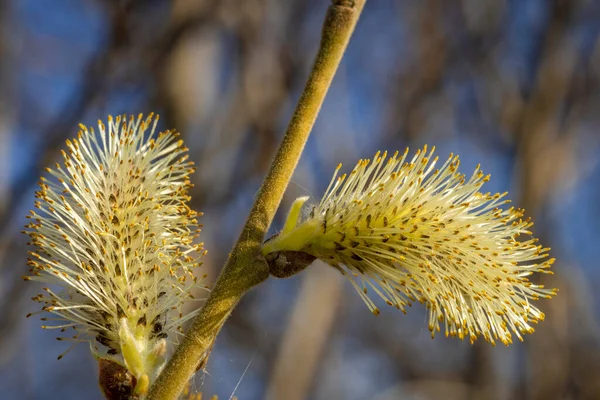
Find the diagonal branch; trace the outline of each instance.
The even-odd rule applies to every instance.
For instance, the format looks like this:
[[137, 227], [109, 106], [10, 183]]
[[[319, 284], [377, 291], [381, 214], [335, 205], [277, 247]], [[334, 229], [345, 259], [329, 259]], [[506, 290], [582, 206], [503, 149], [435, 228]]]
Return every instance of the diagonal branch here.
[[364, 4], [366, 0], [334, 0], [327, 13], [323, 27], [320, 46], [313, 68], [281, 144], [256, 199], [242, 232], [227, 261], [204, 307], [194, 321], [189, 331], [182, 341], [179, 347], [149, 392], [148, 399], [175, 399], [179, 395], [199, 364], [207, 355], [219, 331], [243, 295], [251, 288], [267, 279], [270, 272], [260, 252], [261, 244], [278, 207], [306, 143], [329, 87], [346, 48]]

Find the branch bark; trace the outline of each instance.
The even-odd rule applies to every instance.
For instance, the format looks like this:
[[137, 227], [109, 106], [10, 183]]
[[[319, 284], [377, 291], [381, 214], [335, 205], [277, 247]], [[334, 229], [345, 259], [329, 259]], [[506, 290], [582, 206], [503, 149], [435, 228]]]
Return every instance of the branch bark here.
[[261, 253], [260, 249], [266, 233], [278, 207], [296, 166], [330, 85], [366, 0], [346, 1], [334, 0], [327, 13], [323, 27], [320, 46], [310, 76], [289, 124], [287, 130], [269, 171], [257, 195], [255, 202], [240, 236], [229, 257], [204, 307], [194, 321], [189, 331], [157, 380], [150, 390], [148, 399], [175, 399], [181, 392], [201, 361], [207, 357], [219, 331], [243, 295], [251, 288], [267, 279], [269, 275], [269, 269]]

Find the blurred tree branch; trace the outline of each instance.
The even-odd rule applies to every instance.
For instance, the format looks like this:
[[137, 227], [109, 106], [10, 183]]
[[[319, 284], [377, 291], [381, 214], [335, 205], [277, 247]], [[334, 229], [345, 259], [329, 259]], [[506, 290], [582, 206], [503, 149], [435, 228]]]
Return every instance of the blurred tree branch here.
[[271, 373], [271, 377], [266, 398], [273, 400], [281, 399], [296, 400], [310, 398], [309, 394], [315, 374], [319, 367], [319, 360], [323, 353], [335, 320], [343, 289], [343, 282], [334, 270], [323, 271], [314, 267], [305, 272], [301, 291], [292, 312]]
[[[532, 215], [537, 214], [547, 207], [547, 200], [555, 187], [556, 180], [575, 167], [575, 153], [570, 139], [561, 134], [562, 127], [561, 110], [565, 105], [574, 74], [580, 49], [571, 32], [573, 17], [584, 3], [576, 2], [554, 1], [552, 11], [552, 18], [544, 39], [535, 88], [524, 108], [517, 140], [519, 150], [521, 199], [520, 204]], [[572, 370], [600, 370], [600, 360], [587, 357], [572, 357], [572, 348], [577, 348], [571, 325], [572, 316], [592, 311], [579, 306], [578, 298], [570, 293], [574, 283], [567, 275], [560, 274], [543, 282], [564, 289], [565, 292], [547, 306], [547, 321], [538, 329], [535, 339], [526, 342], [528, 369], [528, 379], [522, 382], [519, 397], [536, 399], [563, 399], [571, 390]], [[593, 399], [600, 397], [600, 389], [593, 379], [577, 379], [586, 398]], [[537, 234], [543, 243], [549, 243], [548, 227], [542, 226], [543, 231]], [[589, 346], [596, 349], [600, 347], [597, 337]], [[594, 319], [592, 314], [576, 317], [586, 320]], [[586, 367], [578, 366], [582, 361]]]

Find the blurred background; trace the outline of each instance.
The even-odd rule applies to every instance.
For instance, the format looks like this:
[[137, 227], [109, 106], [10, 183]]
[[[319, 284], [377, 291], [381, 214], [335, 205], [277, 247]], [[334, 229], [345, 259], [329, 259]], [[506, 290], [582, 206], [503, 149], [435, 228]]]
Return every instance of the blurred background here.
[[[470, 173], [478, 162], [492, 177], [485, 191], [508, 191], [515, 204], [535, 219], [534, 233], [559, 261], [546, 285], [560, 288], [559, 297], [538, 304], [548, 317], [531, 337], [508, 348], [483, 342], [472, 345], [440, 335], [431, 341], [424, 308], [417, 304], [406, 316], [384, 305], [380, 317], [373, 316], [341, 275], [319, 263], [288, 280], [270, 279], [245, 297], [219, 337], [205, 374], [197, 374], [194, 384], [207, 394], [227, 399], [234, 393], [242, 400], [357, 399], [600, 399], [600, 290], [600, 205], [600, 0], [369, 0], [272, 228], [275, 234], [293, 198], [304, 194], [319, 199], [339, 161], [348, 169], [360, 158], [370, 157], [378, 150], [435, 145], [442, 160], [452, 151], [462, 156], [461, 172]], [[92, 125], [108, 114], [159, 112], [162, 130], [175, 127], [182, 133], [197, 167], [192, 207], [205, 213], [202, 239], [209, 250], [204, 269], [213, 282], [239, 232], [300, 93], [316, 51], [328, 0], [111, 0], [0, 0], [0, 343], [0, 398], [5, 399], [101, 399], [96, 383], [96, 365], [85, 343], [57, 362], [56, 357], [67, 348], [51, 332], [40, 329], [39, 317], [24, 318], [39, 306], [30, 300], [41, 288], [20, 281], [26, 270], [26, 237], [20, 234], [42, 167], [57, 160], [65, 139], [75, 136], [78, 122]]]

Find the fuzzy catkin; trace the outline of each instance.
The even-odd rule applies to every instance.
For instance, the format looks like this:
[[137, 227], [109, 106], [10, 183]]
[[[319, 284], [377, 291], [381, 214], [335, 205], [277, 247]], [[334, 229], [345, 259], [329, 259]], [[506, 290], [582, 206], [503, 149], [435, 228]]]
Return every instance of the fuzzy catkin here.
[[53, 285], [33, 299], [43, 304], [42, 311], [53, 315], [41, 319], [52, 322], [42, 327], [65, 332], [58, 340], [89, 343], [96, 357], [110, 360], [127, 368], [145, 390], [164, 365], [166, 347], [175, 340], [182, 323], [195, 313], [182, 314], [182, 306], [193, 299], [192, 290], [202, 285], [192, 271], [201, 265], [201, 257], [204, 253], [203, 244], [194, 242], [201, 229], [196, 220], [199, 214], [189, 208], [187, 191], [192, 186], [188, 176], [194, 171], [193, 163], [187, 160], [187, 150], [174, 130], [155, 134], [158, 116], [108, 117], [107, 125], [98, 121], [98, 132], [81, 125], [77, 138], [67, 141], [67, 151], [62, 151], [63, 163], [47, 169], [48, 177], [42, 177], [36, 194], [35, 211], [31, 211], [26, 231], [36, 249], [29, 252], [30, 275], [23, 278]]
[[443, 327], [447, 335], [468, 338], [473, 342], [480, 336], [494, 345], [497, 339], [507, 345], [512, 343], [512, 333], [522, 340], [522, 334], [533, 332], [532, 324], [544, 319], [544, 315], [531, 301], [553, 296], [557, 291], [529, 281], [528, 276], [537, 273], [552, 274], [548, 269], [555, 262], [528, 229], [534, 224], [528, 219], [522, 219], [523, 209], [501, 207], [510, 202], [501, 194], [481, 193], [480, 189], [489, 179], [478, 166], [469, 178], [458, 172], [459, 158], [451, 154], [440, 168], [435, 168], [438, 159], [426, 146], [408, 159], [408, 148], [402, 156], [397, 153], [388, 159], [387, 153], [377, 153], [373, 160], [360, 160], [351, 172], [338, 177], [339, 165], [323, 198], [306, 219], [300, 219], [298, 209], [307, 198], [300, 198], [294, 204], [282, 232], [263, 246], [263, 255], [281, 252], [302, 252], [323, 260], [347, 276], [371, 311], [376, 315], [380, 312], [368, 294], [374, 292], [389, 304], [403, 311], [414, 302], [424, 303], [429, 311], [429, 326], [432, 336]]

